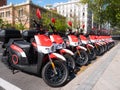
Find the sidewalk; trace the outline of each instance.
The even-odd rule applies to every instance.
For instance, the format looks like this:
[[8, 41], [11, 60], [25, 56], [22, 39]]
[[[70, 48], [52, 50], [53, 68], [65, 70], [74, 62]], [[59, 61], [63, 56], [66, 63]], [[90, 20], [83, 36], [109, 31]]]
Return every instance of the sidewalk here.
[[74, 79], [65, 86], [60, 89], [63, 90], [120, 90], [120, 69], [119, 71], [120, 67], [120, 43], [119, 43], [109, 51], [99, 58], [98, 58], [96, 62], [89, 66], [85, 71], [80, 74]]

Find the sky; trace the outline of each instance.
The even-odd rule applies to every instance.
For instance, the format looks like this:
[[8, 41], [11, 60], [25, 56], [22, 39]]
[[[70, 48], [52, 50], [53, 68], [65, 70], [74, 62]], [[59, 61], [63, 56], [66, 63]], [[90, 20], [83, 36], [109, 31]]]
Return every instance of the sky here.
[[[53, 4], [59, 2], [67, 2], [69, 0], [31, 0], [36, 4], [41, 6], [45, 6], [47, 4]], [[27, 0], [7, 0], [8, 5], [10, 2], [14, 4], [18, 4], [26, 1]]]

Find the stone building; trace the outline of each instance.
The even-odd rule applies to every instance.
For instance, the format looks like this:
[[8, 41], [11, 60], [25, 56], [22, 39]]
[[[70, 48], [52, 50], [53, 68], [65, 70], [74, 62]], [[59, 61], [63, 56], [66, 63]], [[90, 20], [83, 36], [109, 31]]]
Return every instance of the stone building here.
[[7, 4], [7, 0], [0, 0], [0, 6], [2, 6]]
[[73, 23], [73, 28], [77, 28], [78, 27], [83, 28], [84, 26], [84, 31], [85, 33], [90, 29], [92, 28], [92, 14], [89, 10], [88, 8], [89, 8], [88, 4], [84, 4], [80, 3], [80, 0], [70, 0], [67, 2], [61, 3], [63, 2], [54, 4], [55, 7], [58, 13], [66, 17], [68, 21], [72, 21]]
[[0, 7], [0, 18], [4, 20], [3, 21], [7, 22], [8, 23], [13, 25], [14, 26], [16, 24], [20, 24], [24, 25], [27, 29], [33, 28], [33, 23], [32, 19], [34, 19], [38, 21], [38, 18], [36, 16], [36, 9], [39, 8], [41, 12], [42, 16], [45, 12], [46, 13], [49, 15], [47, 16], [48, 18], [49, 19], [51, 18], [49, 17], [48, 16], [54, 15], [52, 16], [63, 18], [65, 21], [65, 17], [62, 16], [56, 13], [54, 13], [44, 8], [39, 6], [39, 5], [34, 4], [31, 0], [27, 0], [26, 2], [18, 4], [15, 4], [15, 5], [11, 3], [9, 5], [5, 5]]

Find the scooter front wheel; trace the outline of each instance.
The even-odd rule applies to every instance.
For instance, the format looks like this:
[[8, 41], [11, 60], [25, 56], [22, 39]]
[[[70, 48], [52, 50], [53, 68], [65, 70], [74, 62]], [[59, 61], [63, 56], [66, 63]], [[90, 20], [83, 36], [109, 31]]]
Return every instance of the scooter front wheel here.
[[88, 53], [87, 55], [86, 51], [82, 50], [80, 50], [80, 56], [77, 51], [76, 53], [75, 51], [75, 57], [76, 61], [75, 59], [77, 65], [82, 66], [86, 64], [87, 64], [88, 60]]
[[43, 67], [42, 72], [42, 77], [45, 82], [50, 86], [54, 87], [58, 87], [64, 85], [65, 84], [68, 77], [68, 70], [64, 63], [65, 62], [63, 62], [59, 60], [54, 60], [53, 62], [55, 66], [55, 68], [57, 72], [57, 74], [55, 74], [55, 73], [50, 62], [49, 62]]
[[96, 57], [96, 53], [93, 47], [92, 49], [91, 47], [90, 52], [88, 50], [88, 56], [89, 60], [94, 60]]
[[70, 55], [69, 54], [65, 54], [64, 57], [65, 57], [67, 62], [67, 66], [72, 69], [76, 68], [75, 67], [75, 62], [74, 58]]

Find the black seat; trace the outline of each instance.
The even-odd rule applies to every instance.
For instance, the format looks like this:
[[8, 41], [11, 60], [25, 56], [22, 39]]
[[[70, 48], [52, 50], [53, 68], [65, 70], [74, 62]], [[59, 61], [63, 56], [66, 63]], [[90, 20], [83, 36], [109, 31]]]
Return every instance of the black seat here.
[[21, 41], [17, 41], [13, 43], [21, 48], [30, 48], [31, 44], [29, 42]]
[[23, 40], [24, 38], [27, 42], [31, 42], [31, 39], [35, 37], [33, 36], [37, 34], [37, 31], [35, 30], [27, 30], [22, 33]]

